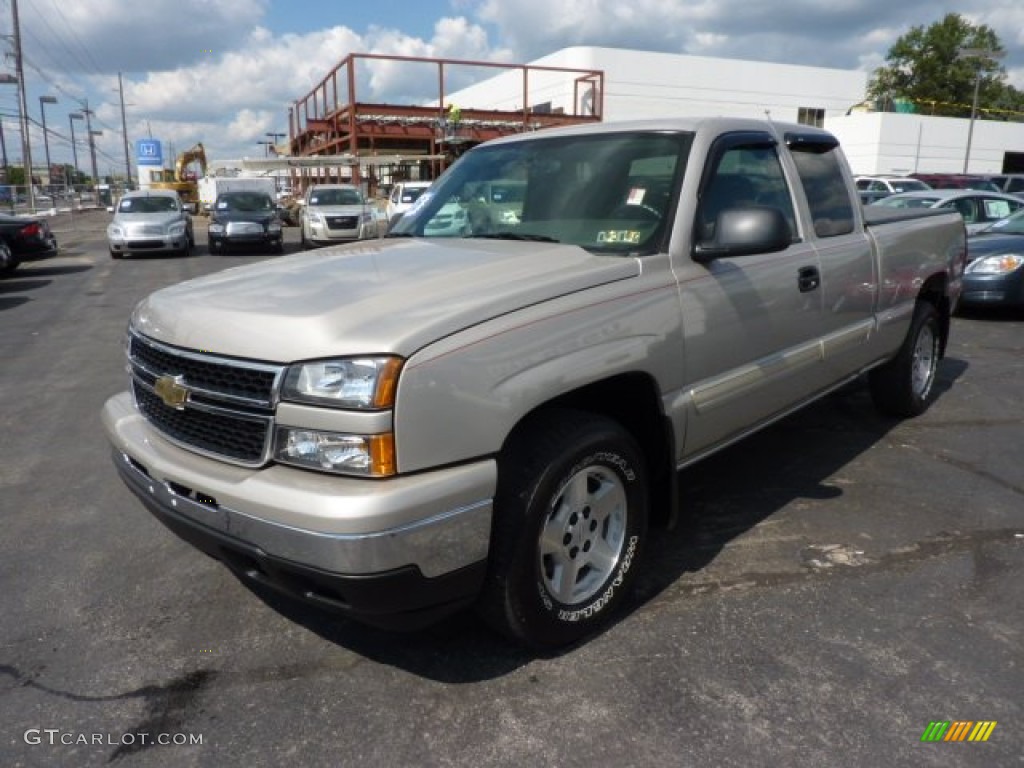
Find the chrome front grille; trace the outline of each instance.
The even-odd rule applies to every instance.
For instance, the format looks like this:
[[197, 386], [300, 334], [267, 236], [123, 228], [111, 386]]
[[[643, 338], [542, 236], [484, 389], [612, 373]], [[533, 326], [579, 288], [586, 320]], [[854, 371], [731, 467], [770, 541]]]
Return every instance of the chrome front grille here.
[[325, 216], [328, 229], [352, 230], [358, 226], [359, 220], [359, 216]]
[[[285, 367], [231, 359], [169, 346], [132, 332], [129, 337], [128, 356], [135, 402], [141, 413], [168, 439], [186, 448], [208, 455], [248, 466], [258, 466], [268, 461], [273, 433], [273, 412], [277, 388]], [[184, 395], [182, 401], [169, 403], [159, 393], [158, 382], [167, 383], [170, 379]]]

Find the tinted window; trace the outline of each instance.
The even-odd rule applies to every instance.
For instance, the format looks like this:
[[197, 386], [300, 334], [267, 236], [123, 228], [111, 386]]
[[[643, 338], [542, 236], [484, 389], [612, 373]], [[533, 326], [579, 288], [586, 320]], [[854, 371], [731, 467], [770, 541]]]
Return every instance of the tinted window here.
[[854, 228], [854, 212], [837, 153], [838, 148], [817, 144], [791, 146], [792, 153], [811, 211], [815, 233], [820, 237], [836, 236], [852, 232]]
[[699, 236], [702, 241], [712, 239], [717, 218], [722, 211], [728, 208], [754, 206], [768, 206], [781, 209], [793, 233], [797, 232], [794, 211], [790, 194], [775, 147], [762, 145], [748, 146], [741, 145], [726, 150], [721, 156], [703, 194], [700, 212], [698, 218]]

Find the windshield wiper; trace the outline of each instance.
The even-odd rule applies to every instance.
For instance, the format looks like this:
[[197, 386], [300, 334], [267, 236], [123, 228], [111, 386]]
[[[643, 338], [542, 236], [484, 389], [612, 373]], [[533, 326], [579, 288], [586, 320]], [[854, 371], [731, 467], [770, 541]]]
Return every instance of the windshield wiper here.
[[532, 234], [526, 234], [507, 231], [466, 235], [470, 238], [480, 238], [510, 240], [531, 241], [537, 242], [560, 243], [558, 239], [547, 236]]

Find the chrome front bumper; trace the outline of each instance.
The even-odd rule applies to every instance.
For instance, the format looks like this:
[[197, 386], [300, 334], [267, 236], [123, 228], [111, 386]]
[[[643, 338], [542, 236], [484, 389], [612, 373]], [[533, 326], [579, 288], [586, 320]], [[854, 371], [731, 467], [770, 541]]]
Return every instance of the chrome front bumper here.
[[334, 476], [276, 465], [257, 470], [234, 466], [191, 453], [164, 440], [135, 409], [129, 393], [122, 393], [107, 400], [101, 417], [114, 450], [115, 461], [122, 479], [151, 508], [275, 558], [333, 574], [362, 577], [413, 566], [428, 580], [484, 561], [487, 557], [497, 466], [490, 460], [384, 481]]

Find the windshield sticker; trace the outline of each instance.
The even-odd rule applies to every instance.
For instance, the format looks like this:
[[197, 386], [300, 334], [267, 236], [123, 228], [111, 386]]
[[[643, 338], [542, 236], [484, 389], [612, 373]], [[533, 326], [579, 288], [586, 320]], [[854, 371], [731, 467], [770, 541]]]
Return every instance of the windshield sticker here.
[[615, 243], [638, 244], [641, 240], [641, 232], [636, 230], [612, 230], [608, 231], [599, 231], [596, 236], [596, 242], [604, 244]]
[[645, 189], [641, 188], [632, 188], [629, 193], [626, 202], [627, 205], [642, 205], [645, 194]]

